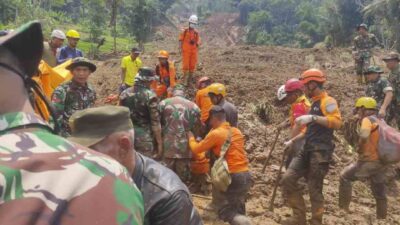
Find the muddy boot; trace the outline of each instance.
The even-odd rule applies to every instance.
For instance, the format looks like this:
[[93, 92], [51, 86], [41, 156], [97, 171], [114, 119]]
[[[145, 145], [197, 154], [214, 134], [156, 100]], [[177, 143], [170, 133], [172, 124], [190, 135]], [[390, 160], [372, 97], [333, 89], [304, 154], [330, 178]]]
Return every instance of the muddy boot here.
[[386, 198], [385, 200], [380, 199], [382, 200], [376, 200], [376, 211], [377, 219], [386, 219], [387, 213], [387, 202]]
[[233, 219], [230, 223], [230, 225], [250, 225], [252, 224], [250, 219], [247, 216], [239, 214], [237, 215], [235, 215]]
[[289, 204], [293, 211], [293, 215], [287, 219], [282, 221], [281, 224], [284, 225], [306, 225], [306, 214], [305, 210], [306, 206], [305, 205], [304, 200], [300, 192], [295, 193], [290, 195], [287, 200]]
[[309, 220], [310, 225], [322, 225], [323, 218], [324, 208], [318, 208], [316, 209], [312, 209], [312, 217], [310, 221]]

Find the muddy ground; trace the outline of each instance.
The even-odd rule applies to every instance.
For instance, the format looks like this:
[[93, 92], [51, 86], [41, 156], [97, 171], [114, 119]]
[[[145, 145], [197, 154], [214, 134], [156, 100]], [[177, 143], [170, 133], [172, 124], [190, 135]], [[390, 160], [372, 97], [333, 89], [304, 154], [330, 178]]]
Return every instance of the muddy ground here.
[[[338, 100], [343, 117], [350, 117], [355, 99], [363, 95], [363, 87], [357, 84], [353, 72], [353, 63], [350, 49], [334, 49], [329, 51], [325, 48], [297, 49], [281, 47], [251, 46], [240, 44], [242, 31], [240, 27], [235, 24], [236, 15], [228, 14], [224, 16], [219, 15], [211, 17], [204, 26], [200, 27], [203, 43], [200, 55], [200, 70], [195, 74], [199, 77], [206, 75], [226, 85], [228, 90], [228, 97], [239, 109], [239, 127], [246, 138], [246, 150], [251, 163], [251, 170], [254, 182], [248, 197], [247, 212], [255, 224], [279, 224], [282, 219], [290, 215], [290, 209], [284, 206], [280, 189], [277, 194], [274, 213], [268, 210], [269, 201], [278, 170], [283, 148], [281, 143], [287, 138], [287, 131], [282, 133], [270, 164], [264, 174], [261, 173], [262, 166], [276, 133], [276, 125], [283, 121], [287, 114], [288, 108], [273, 106], [273, 121], [269, 124], [262, 123], [253, 111], [255, 105], [265, 102], [273, 104], [277, 88], [289, 78], [297, 77], [306, 69], [312, 67], [320, 68], [326, 72], [328, 79], [326, 86], [327, 91]], [[396, 189], [392, 187], [391, 195], [389, 199], [389, 215], [387, 220], [378, 223], [375, 219], [375, 204], [367, 183], [358, 182], [354, 183], [353, 200], [351, 207], [352, 214], [347, 215], [338, 209], [337, 205], [338, 199], [338, 184], [340, 171], [348, 164], [356, 159], [356, 155], [348, 152], [348, 148], [345, 142], [338, 140], [335, 152], [337, 156], [325, 181], [324, 193], [326, 200], [326, 212], [323, 224], [336, 225], [376, 224], [400, 224], [400, 210], [399, 199]], [[119, 84], [120, 65], [120, 57], [98, 62], [98, 70], [92, 77], [92, 82], [96, 87], [101, 102], [108, 95], [116, 92]], [[165, 36], [164, 40], [153, 43], [142, 56], [145, 65], [152, 66], [156, 63], [157, 49], [165, 49], [171, 52], [172, 58], [179, 61], [180, 57], [177, 53], [177, 37], [178, 31], [172, 28], [163, 27], [159, 29]], [[203, 211], [204, 206], [210, 201], [195, 197], [194, 200], [207, 225], [225, 224], [216, 219], [215, 215]], [[374, 61], [378, 64], [383, 64], [379, 57], [383, 53], [378, 51]], [[309, 208], [308, 195], [304, 195]], [[343, 137], [338, 134], [339, 140]]]

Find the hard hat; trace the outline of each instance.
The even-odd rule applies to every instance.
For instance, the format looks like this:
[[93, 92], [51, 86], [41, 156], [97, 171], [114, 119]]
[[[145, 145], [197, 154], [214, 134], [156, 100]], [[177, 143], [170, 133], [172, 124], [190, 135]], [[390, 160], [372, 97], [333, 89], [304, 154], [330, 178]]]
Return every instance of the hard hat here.
[[376, 73], [381, 74], [383, 73], [383, 70], [378, 66], [369, 66], [365, 72], [363, 73], [366, 74], [372, 74]]
[[63, 31], [59, 30], [53, 30], [51, 34], [51, 38], [55, 38], [62, 39], [62, 40], [66, 39], [66, 36]]
[[211, 84], [208, 88], [209, 88], [209, 94], [220, 95], [222, 95], [224, 98], [226, 95], [226, 88], [223, 84], [219, 83], [215, 83]]
[[360, 28], [365, 28], [363, 29], [368, 30], [368, 26], [364, 23], [360, 24], [357, 28], [358, 31]]
[[73, 29], [69, 30], [66, 34], [66, 36], [70, 38], [74, 38], [78, 39], [80, 38], [80, 34], [75, 30], [71, 30]]
[[375, 109], [377, 108], [377, 104], [376, 100], [370, 97], [363, 97], [359, 98], [356, 102], [355, 107], [358, 108], [363, 107], [367, 109]]
[[300, 80], [296, 78], [291, 78], [293, 79], [289, 79], [285, 84], [285, 92], [292, 92], [297, 90], [301, 90], [301, 92], [304, 88], [304, 85]]
[[159, 50], [158, 58], [169, 58], [169, 53], [167, 51], [163, 50], [161, 50], [160, 52]]
[[326, 77], [322, 71], [318, 69], [313, 69], [315, 68], [311, 69], [310, 69], [302, 73], [301, 78], [300, 76], [300, 81], [304, 84], [306, 84], [310, 82], [311, 81], [315, 81], [321, 83], [327, 82], [326, 81]]
[[281, 101], [287, 97], [287, 93], [285, 91], [285, 85], [281, 85], [278, 89], [277, 93], [277, 97], [279, 101]]
[[198, 24], [198, 17], [195, 15], [191, 15], [189, 19], [189, 23], [196, 24]]
[[198, 89], [200, 88], [201, 84], [208, 81], [209, 82], [213, 81], [208, 77], [204, 76], [206, 77], [202, 77], [197, 81], [196, 86]]

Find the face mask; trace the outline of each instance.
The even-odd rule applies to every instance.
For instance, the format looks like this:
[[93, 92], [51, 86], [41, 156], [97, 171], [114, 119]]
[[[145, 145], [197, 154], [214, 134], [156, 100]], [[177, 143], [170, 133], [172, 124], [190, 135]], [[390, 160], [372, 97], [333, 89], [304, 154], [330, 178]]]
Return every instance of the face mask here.
[[189, 28], [194, 28], [192, 29], [196, 28], [196, 24], [190, 23], [189, 24]]

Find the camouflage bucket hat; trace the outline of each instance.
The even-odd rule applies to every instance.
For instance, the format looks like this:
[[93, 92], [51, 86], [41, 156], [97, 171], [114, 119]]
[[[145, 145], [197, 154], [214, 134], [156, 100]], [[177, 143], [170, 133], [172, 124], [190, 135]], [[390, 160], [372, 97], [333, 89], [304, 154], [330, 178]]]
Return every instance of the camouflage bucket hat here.
[[80, 144], [84, 146], [89, 147], [99, 142], [109, 135], [110, 135], [116, 132], [127, 131], [134, 129], [131, 121], [129, 109], [125, 107], [115, 106], [103, 106], [101, 107], [91, 108], [79, 111], [73, 114], [70, 119], [69, 122], [71, 129], [71, 136], [67, 139], [73, 142]]
[[383, 61], [394, 60], [400, 61], [400, 58], [398, 53], [396, 52], [391, 52], [388, 54], [384, 57], [383, 56]]
[[42, 57], [43, 49], [43, 37], [41, 25], [38, 21], [32, 21], [7, 34], [7, 35], [0, 37], [0, 46], [4, 47], [10, 51], [18, 60], [23, 70], [28, 77], [31, 77], [37, 73], [39, 63]]
[[83, 57], [78, 57], [74, 59], [73, 59], [72, 63], [66, 67], [66, 69], [71, 71], [77, 67], [80, 66], [88, 67], [89, 69], [92, 73], [96, 71], [96, 65], [91, 62], [87, 59]]
[[364, 74], [371, 74], [375, 73], [382, 74], [383, 72], [383, 70], [378, 66], [371, 66], [369, 67], [368, 67], [366, 71], [365, 70]]

